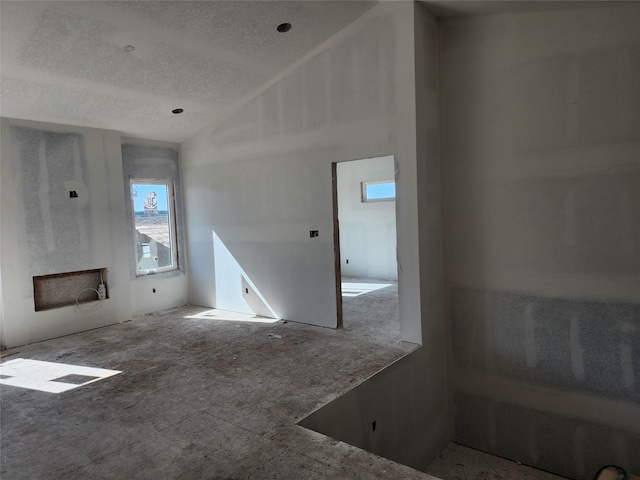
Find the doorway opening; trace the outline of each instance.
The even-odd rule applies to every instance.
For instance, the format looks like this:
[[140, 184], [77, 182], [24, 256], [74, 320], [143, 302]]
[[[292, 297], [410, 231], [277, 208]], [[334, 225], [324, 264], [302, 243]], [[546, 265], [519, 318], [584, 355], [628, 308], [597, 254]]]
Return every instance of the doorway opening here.
[[379, 334], [390, 333], [400, 330], [398, 300], [398, 273], [396, 249], [395, 160], [392, 155], [381, 157], [332, 163], [334, 230], [335, 271], [337, 307], [337, 328], [358, 328], [358, 324], [365, 323]]

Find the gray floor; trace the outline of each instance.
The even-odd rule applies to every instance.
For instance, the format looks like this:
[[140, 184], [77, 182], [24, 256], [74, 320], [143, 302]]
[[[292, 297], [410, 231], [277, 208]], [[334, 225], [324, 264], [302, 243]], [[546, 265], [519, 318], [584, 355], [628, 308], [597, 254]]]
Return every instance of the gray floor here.
[[567, 480], [564, 478], [486, 453], [453, 443], [450, 443], [437, 457], [426, 471], [430, 474], [445, 480]]
[[[210, 310], [189, 306], [141, 317], [129, 322], [2, 352], [3, 362], [21, 358], [120, 370], [124, 373], [58, 395], [2, 385], [0, 389], [0, 479], [26, 479], [270, 479], [433, 479], [430, 476], [295, 425], [297, 421], [416, 347], [399, 341], [396, 284], [388, 288], [357, 297], [344, 299], [344, 329], [340, 331], [281, 321], [273, 324], [246, 322], [247, 317], [219, 311], [203, 318], [187, 318]], [[471, 479], [552, 478], [540, 476], [524, 477], [520, 465], [450, 444], [427, 471], [446, 480]], [[482, 469], [481, 462], [493, 462], [494, 470]]]
[[[380, 318], [376, 321], [354, 315], [353, 304], [366, 300], [365, 296], [345, 300], [345, 330], [338, 331], [282, 321], [274, 324], [243, 322], [231, 315], [204, 319], [184, 318], [207, 310], [189, 306], [138, 318], [133, 321], [3, 352], [3, 361], [24, 358], [120, 370], [124, 373], [59, 395], [1, 385], [1, 454], [0, 479], [15, 479], [243, 479], [321, 479], [392, 478], [415, 479], [431, 477], [298, 426], [295, 422], [413, 349], [414, 345], [400, 342], [397, 318]], [[395, 286], [386, 293], [394, 295]]]

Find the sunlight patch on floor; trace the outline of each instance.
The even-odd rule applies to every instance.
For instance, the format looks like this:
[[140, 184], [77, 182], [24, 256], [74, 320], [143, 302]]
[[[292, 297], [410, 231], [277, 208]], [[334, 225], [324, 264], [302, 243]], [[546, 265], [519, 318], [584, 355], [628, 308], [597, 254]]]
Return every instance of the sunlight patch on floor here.
[[279, 321], [278, 319], [246, 314], [242, 313], [232, 312], [217, 309], [214, 309], [206, 311], [193, 315], [185, 316], [184, 318], [192, 319], [222, 321], [242, 322], [265, 323], [275, 323]]
[[342, 295], [346, 297], [354, 297], [380, 289], [390, 286], [392, 284], [361, 283], [341, 282]]
[[56, 363], [27, 359], [18, 358], [4, 363], [0, 365], [0, 384], [13, 386], [52, 393], [61, 393], [82, 386], [122, 373], [119, 371], [90, 367]]

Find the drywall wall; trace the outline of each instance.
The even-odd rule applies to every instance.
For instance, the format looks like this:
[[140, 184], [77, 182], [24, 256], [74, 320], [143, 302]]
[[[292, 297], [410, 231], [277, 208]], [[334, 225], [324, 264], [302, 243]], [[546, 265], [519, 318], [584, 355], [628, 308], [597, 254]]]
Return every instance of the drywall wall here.
[[[4, 306], [2, 284], [2, 272], [0, 267], [0, 349], [4, 348], [6, 344], [4, 338], [5, 338], [4, 327]], [[0, 193], [0, 263], [2, 258], [2, 235], [3, 227], [2, 216], [3, 212], [2, 203], [2, 196]], [[2, 184], [2, 168], [0, 164], [0, 188]], [[1, 137], [1, 131], [0, 134]], [[1, 268], [1, 262], [0, 265]]]
[[[372, 408], [387, 433], [375, 442], [362, 442], [363, 447], [422, 469], [447, 444], [448, 423], [440, 235], [441, 215], [436, 82], [425, 83], [420, 72], [420, 126], [428, 135], [416, 142], [416, 59], [422, 71], [435, 72], [435, 19], [411, 2], [383, 2], [268, 84], [231, 113], [226, 120], [212, 124], [181, 145], [184, 178], [191, 302], [215, 307], [216, 282], [227, 280], [216, 278], [212, 233], [217, 235], [280, 318], [331, 327], [337, 326], [332, 221], [333, 217], [331, 163], [394, 154], [397, 164], [396, 185], [397, 250], [401, 333], [404, 341], [423, 342], [424, 346], [361, 385], [351, 392], [352, 401], [333, 404], [326, 423], [345, 422], [342, 431], [335, 434], [351, 439], [370, 435], [370, 422], [358, 422], [359, 411]], [[429, 190], [428, 195], [418, 193], [419, 179]], [[319, 230], [319, 237], [310, 238], [309, 230]], [[434, 203], [419, 206], [418, 198]]]
[[415, 380], [427, 391], [417, 390], [421, 393], [416, 399], [422, 406], [431, 420], [425, 435], [428, 439], [425, 458], [434, 459], [449, 439], [447, 432], [449, 411], [448, 407], [447, 344], [443, 282], [442, 199], [441, 189], [440, 114], [438, 72], [438, 31], [436, 19], [420, 4], [416, 3], [414, 20], [416, 113], [416, 125], [417, 137], [416, 148], [417, 164], [416, 177], [418, 184], [417, 196], [419, 228], [419, 268], [423, 347], [417, 359], [421, 368], [416, 370]]
[[343, 276], [353, 276], [369, 278], [397, 280], [395, 200], [385, 201], [363, 202], [361, 192], [361, 182], [395, 181], [395, 169], [393, 156], [375, 158], [337, 163], [338, 214], [340, 238], [341, 272]]
[[441, 77], [444, 127], [443, 182], [447, 315], [451, 328], [452, 347], [451, 370], [455, 438], [458, 442], [574, 478], [591, 479], [602, 464], [619, 464], [631, 471], [640, 470], [640, 227], [640, 5], [628, 3], [587, 9], [443, 20], [441, 27]]
[[[449, 418], [446, 363], [447, 359], [447, 340], [444, 319], [441, 224], [442, 220], [440, 159], [439, 146], [439, 107], [437, 73], [437, 22], [421, 4], [414, 4], [411, 23], [404, 23], [404, 29], [413, 29], [412, 41], [415, 54], [416, 156], [416, 169], [418, 209], [415, 221], [419, 224], [420, 255], [415, 260], [419, 267], [422, 338], [422, 347], [391, 365], [370, 379], [304, 419], [302, 425], [421, 470], [425, 469], [448, 442]], [[402, 237], [404, 227], [398, 222], [398, 238]], [[398, 188], [399, 200], [403, 195]], [[376, 428], [371, 427], [375, 420]]]
[[448, 417], [445, 372], [441, 365], [431, 370], [426, 366], [433, 354], [423, 346], [389, 366], [366, 381], [300, 421], [299, 425], [321, 433], [419, 470], [424, 471], [448, 442]]
[[265, 317], [276, 318], [277, 316], [269, 306], [267, 302], [219, 237], [213, 232], [213, 241], [215, 278], [224, 279], [215, 283], [216, 308], [227, 311], [243, 313]]
[[[124, 198], [122, 194], [122, 159], [120, 149], [120, 135], [115, 132], [2, 118], [1, 195], [2, 248], [0, 255], [1, 262], [4, 346], [11, 347], [93, 328], [130, 319], [131, 305], [125, 235]], [[35, 313], [32, 276], [36, 276], [84, 270], [107, 267], [109, 274], [109, 298], [95, 308], [67, 307]], [[70, 191], [76, 192], [77, 196], [71, 199]]]
[[[415, 108], [412, 90], [403, 87], [413, 80], [413, 50], [401, 50], [399, 46], [401, 35], [396, 12], [412, 5], [396, 4], [374, 9], [248, 99], [223, 121], [214, 123], [182, 145], [190, 265], [191, 302], [211, 306], [216, 305], [215, 282], [229, 280], [215, 278], [212, 232], [216, 234], [279, 317], [334, 328], [337, 322], [334, 269], [331, 168], [333, 162], [395, 154], [398, 165], [398, 219], [405, 231], [397, 241], [405, 246], [399, 259], [407, 280], [400, 302], [403, 335], [406, 340], [420, 342], [419, 284], [417, 277], [417, 221], [415, 158]], [[310, 230], [319, 230], [319, 237], [310, 238]]]
[[[123, 196], [127, 222], [128, 255], [129, 261], [129, 274], [131, 289], [132, 315], [136, 316], [186, 304], [188, 300], [188, 280], [185, 273], [186, 265], [186, 248], [184, 238], [184, 217], [183, 198], [178, 144], [129, 138], [123, 137], [122, 142], [123, 180], [124, 187]], [[133, 207], [129, 181], [133, 178], [151, 180], [173, 180], [176, 214], [175, 221], [178, 256], [178, 270], [136, 277], [136, 261], [134, 247], [134, 232]]]

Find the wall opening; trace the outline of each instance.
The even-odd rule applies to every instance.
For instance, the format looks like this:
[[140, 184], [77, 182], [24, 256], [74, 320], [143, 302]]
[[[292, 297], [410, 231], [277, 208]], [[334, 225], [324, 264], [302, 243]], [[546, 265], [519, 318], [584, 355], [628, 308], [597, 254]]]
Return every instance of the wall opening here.
[[352, 319], [382, 320], [392, 322], [399, 329], [399, 313], [397, 276], [395, 196], [395, 161], [393, 156], [381, 157], [341, 162], [334, 165], [333, 177], [334, 199], [334, 234], [336, 262], [336, 279], [338, 303], [338, 328], [342, 327]]
[[35, 311], [41, 311], [68, 306], [102, 301], [109, 298], [107, 274], [107, 268], [96, 269], [39, 276], [33, 277]]

